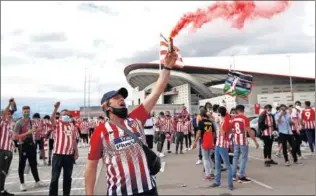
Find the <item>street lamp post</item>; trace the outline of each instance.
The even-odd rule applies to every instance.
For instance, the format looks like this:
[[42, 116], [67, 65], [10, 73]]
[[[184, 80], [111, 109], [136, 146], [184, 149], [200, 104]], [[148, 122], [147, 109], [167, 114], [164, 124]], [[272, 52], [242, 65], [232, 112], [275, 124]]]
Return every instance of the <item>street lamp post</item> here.
[[290, 55], [287, 55], [288, 60], [289, 72], [290, 85], [291, 97], [291, 101], [294, 101], [293, 88], [292, 82], [291, 67], [290, 59]]
[[88, 82], [88, 118], [90, 118], [90, 86], [91, 76], [89, 73]]
[[85, 72], [84, 87], [84, 117], [86, 117], [86, 87], [87, 73], [87, 68], [85, 68]]

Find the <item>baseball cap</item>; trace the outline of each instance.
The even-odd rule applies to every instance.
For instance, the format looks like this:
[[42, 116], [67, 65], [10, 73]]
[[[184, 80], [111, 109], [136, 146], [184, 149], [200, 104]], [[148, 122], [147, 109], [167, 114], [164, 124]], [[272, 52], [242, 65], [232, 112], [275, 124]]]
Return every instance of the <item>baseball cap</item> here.
[[121, 88], [117, 90], [113, 90], [108, 92], [104, 94], [101, 100], [101, 105], [105, 102], [109, 101], [109, 99], [110, 99], [118, 94], [122, 95], [124, 98], [124, 99], [128, 96], [128, 92], [126, 88]]

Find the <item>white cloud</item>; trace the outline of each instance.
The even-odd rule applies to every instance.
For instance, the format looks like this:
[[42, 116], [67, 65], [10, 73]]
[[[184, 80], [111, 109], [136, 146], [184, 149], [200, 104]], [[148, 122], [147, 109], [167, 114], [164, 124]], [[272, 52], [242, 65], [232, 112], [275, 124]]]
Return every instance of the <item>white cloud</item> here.
[[[84, 68], [88, 68], [94, 82], [91, 89], [93, 100], [99, 97], [98, 87], [100, 83], [102, 92], [110, 90], [112, 86], [126, 86], [132, 92], [126, 81], [123, 70], [126, 65], [117, 60], [131, 58], [136, 54], [144, 53], [156, 43], [158, 44], [159, 35], [160, 31], [166, 35], [184, 13], [209, 4], [209, 2], [156, 2], [136, 2], [132, 1], [122, 2], [44, 2], [12, 2], [6, 1], [1, 3], [1, 97], [13, 96], [18, 97], [57, 97], [64, 100], [72, 98], [83, 99]], [[305, 28], [301, 31], [314, 37], [315, 23], [315, 2], [309, 2], [305, 4], [306, 14], [302, 19]], [[218, 20], [215, 24], [220, 24], [217, 32], [212, 29], [212, 33], [202, 29], [203, 35], [221, 36], [223, 37], [233, 35], [236, 31], [227, 32], [228, 24]], [[242, 44], [226, 50], [238, 50], [243, 54], [248, 54], [250, 46]], [[246, 32], [253, 28], [261, 29], [261, 25], [274, 25], [264, 21], [259, 24], [248, 24], [244, 31]], [[79, 90], [76, 92], [58, 92], [58, 85]], [[183, 42], [188, 31], [183, 31], [177, 42]], [[194, 40], [199, 34], [187, 36], [185, 38]], [[56, 35], [63, 36], [59, 41]], [[299, 29], [291, 29], [295, 33]], [[115, 84], [109, 86], [103, 84]], [[32, 40], [34, 36], [38, 38]], [[55, 85], [55, 89], [50, 85]]]

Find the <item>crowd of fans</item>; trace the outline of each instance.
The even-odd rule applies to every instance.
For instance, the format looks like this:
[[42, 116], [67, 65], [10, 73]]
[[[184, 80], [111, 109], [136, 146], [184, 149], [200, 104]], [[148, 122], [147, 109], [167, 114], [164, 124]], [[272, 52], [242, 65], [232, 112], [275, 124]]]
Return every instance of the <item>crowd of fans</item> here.
[[[244, 115], [245, 106], [239, 105], [229, 111], [223, 106], [207, 104], [199, 108], [200, 114], [190, 115], [185, 106], [180, 113], [171, 116], [169, 111], [161, 112], [156, 116], [154, 113], [148, 118], [143, 127], [148, 147], [152, 149], [156, 143], [158, 157], [164, 157], [166, 153], [182, 154], [198, 147], [198, 160], [196, 164], [203, 164], [205, 179], [214, 181], [211, 187], [218, 187], [221, 183], [221, 171], [227, 170], [229, 190], [234, 190], [233, 181], [247, 183], [252, 181], [246, 175], [246, 168], [248, 160], [248, 136], [252, 139], [256, 147], [259, 147], [258, 139], [250, 126], [249, 119]], [[61, 167], [69, 171], [68, 176], [64, 173], [64, 195], [70, 194], [70, 188], [67, 189], [67, 184], [71, 183], [72, 164], [58, 165], [57, 160], [52, 159], [52, 154], [63, 156], [58, 161], [72, 157], [70, 161], [74, 163], [79, 152], [72, 143], [72, 139], [67, 140], [55, 130], [63, 129], [68, 130], [59, 124], [61, 116], [63, 121], [68, 121], [75, 130], [73, 141], [80, 147], [88, 147], [94, 130], [99, 123], [105, 123], [106, 119], [101, 116], [96, 120], [85, 118], [74, 118], [70, 116], [66, 119], [67, 110], [57, 112], [60, 103], [55, 104], [55, 109], [52, 116], [45, 115], [41, 118], [40, 114], [36, 113], [30, 119], [30, 107], [25, 105], [22, 109], [23, 117], [15, 121], [11, 118], [16, 109], [15, 99], [10, 99], [8, 105], [2, 113], [1, 120], [0, 147], [1, 185], [0, 183], [1, 195], [13, 195], [4, 190], [5, 178], [8, 173], [14, 152], [19, 154], [19, 166], [18, 170], [21, 186], [21, 191], [26, 191], [27, 189], [24, 183], [24, 174], [27, 161], [34, 178], [36, 187], [47, 186], [40, 180], [37, 168], [37, 155], [44, 165], [52, 166], [52, 177], [50, 187], [50, 192], [53, 196], [58, 189], [58, 183]], [[276, 112], [272, 115], [272, 105], [266, 105], [258, 117], [259, 137], [264, 142], [263, 153], [265, 167], [279, 164], [272, 157], [273, 142], [277, 140], [279, 148], [276, 155], [280, 158], [282, 150], [286, 166], [290, 166], [289, 155], [293, 160], [293, 164], [302, 164], [301, 160], [306, 158], [301, 151], [301, 144], [304, 142], [308, 143], [312, 155], [315, 155], [315, 112], [309, 101], [305, 101], [305, 107], [301, 108], [301, 104], [298, 100], [294, 105], [287, 106], [283, 104], [276, 108]], [[45, 147], [47, 147], [48, 153], [46, 156]], [[167, 151], [163, 151], [166, 143]], [[10, 143], [10, 136], [13, 141]], [[241, 159], [239, 164], [240, 154]]]
[[[227, 170], [228, 174], [228, 181], [229, 189], [233, 190], [233, 181], [237, 181], [241, 183], [247, 183], [252, 181], [245, 174], [246, 167], [248, 160], [248, 136], [252, 139], [256, 147], [259, 147], [258, 139], [262, 140], [264, 145], [263, 147], [264, 165], [268, 167], [279, 164], [272, 157], [273, 142], [277, 140], [278, 144], [277, 158], [281, 156], [280, 152], [282, 151], [286, 166], [290, 166], [289, 156], [291, 156], [294, 164], [302, 164], [301, 160], [307, 158], [301, 154], [302, 142], [308, 143], [312, 155], [315, 155], [315, 111], [311, 106], [311, 102], [306, 100], [304, 108], [301, 107], [301, 101], [296, 101], [294, 106], [292, 105], [287, 106], [283, 104], [276, 108], [276, 112], [272, 114], [272, 106], [268, 104], [260, 114], [258, 118], [259, 138], [255, 136], [255, 132], [251, 129], [249, 120], [244, 113], [245, 109], [244, 105], [238, 105], [228, 112], [226, 107], [215, 104], [208, 103], [204, 106], [200, 106], [200, 113], [191, 116], [184, 106], [181, 113], [171, 116], [169, 111], [164, 112], [160, 112], [158, 116], [153, 115], [146, 121], [145, 128], [146, 139], [149, 147], [153, 148], [153, 143], [157, 143], [157, 151], [160, 157], [165, 157], [163, 149], [165, 143], [167, 143], [167, 154], [172, 153], [172, 145], [175, 145], [175, 154], [182, 154], [187, 151], [198, 147], [198, 160], [196, 164], [202, 164], [205, 172], [205, 179], [216, 179], [211, 187], [216, 187], [220, 185], [220, 170]], [[238, 165], [240, 154], [241, 156], [240, 166]], [[236, 174], [239, 168], [239, 175]]]

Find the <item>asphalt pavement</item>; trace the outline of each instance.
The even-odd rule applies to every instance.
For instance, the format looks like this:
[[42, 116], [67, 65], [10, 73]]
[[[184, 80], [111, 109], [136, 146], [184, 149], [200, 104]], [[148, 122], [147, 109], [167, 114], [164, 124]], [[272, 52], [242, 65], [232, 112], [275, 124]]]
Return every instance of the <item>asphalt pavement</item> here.
[[[249, 159], [246, 171], [247, 176], [254, 181], [248, 184], [241, 184], [234, 181], [235, 190], [232, 191], [228, 190], [227, 183], [226, 172], [222, 172], [222, 183], [220, 187], [216, 188], [209, 188], [212, 182], [204, 180], [203, 165], [196, 165], [197, 157], [197, 150], [189, 151], [182, 155], [170, 154], [165, 153], [166, 157], [162, 158], [163, 166], [162, 171], [157, 176], [158, 190], [160, 195], [217, 195], [221, 194], [248, 195], [315, 195], [316, 156], [310, 156], [308, 148], [303, 148], [303, 154], [307, 159], [302, 161], [303, 165], [292, 165], [286, 168], [283, 158], [278, 158], [273, 155], [273, 159], [280, 164], [269, 168], [265, 167], [263, 163], [263, 155], [262, 146], [258, 149], [251, 147], [249, 151]], [[31, 173], [27, 175], [25, 179], [28, 192], [20, 192], [19, 187], [20, 185], [17, 171], [18, 165], [18, 157], [16, 153], [12, 162], [10, 173], [6, 181], [6, 189], [10, 192], [20, 195], [47, 195], [48, 191], [51, 174], [51, 167], [47, 166], [43, 166], [40, 159], [38, 168], [41, 180], [48, 185], [40, 188], [33, 188], [34, 181]], [[79, 159], [74, 167], [71, 195], [84, 195], [84, 170], [87, 159], [88, 148], [80, 148], [80, 155]], [[95, 192], [96, 195], [104, 195], [106, 192], [105, 169], [100, 161], [98, 169], [98, 178], [96, 183]], [[62, 195], [62, 174], [59, 186], [59, 194]], [[274, 145], [274, 151], [278, 148]], [[250, 146], [254, 145], [250, 141]]]

